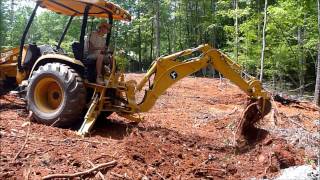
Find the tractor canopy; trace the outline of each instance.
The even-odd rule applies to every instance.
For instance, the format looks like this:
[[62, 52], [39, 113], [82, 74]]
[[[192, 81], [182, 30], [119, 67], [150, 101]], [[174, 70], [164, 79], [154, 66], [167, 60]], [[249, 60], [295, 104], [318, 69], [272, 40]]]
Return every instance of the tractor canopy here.
[[[82, 22], [80, 35], [79, 42], [75, 42], [71, 45], [74, 55], [75, 59], [81, 61], [84, 59], [84, 46], [85, 42], [84, 38], [86, 33], [87, 25], [89, 16], [94, 17], [101, 18], [105, 18], [109, 20], [108, 23], [112, 25], [114, 20], [131, 21], [131, 15], [127, 11], [123, 9], [119, 6], [113, 3], [106, 0], [33, 0], [37, 3], [34, 9], [26, 26], [21, 39], [18, 60], [17, 59], [19, 72], [27, 72], [31, 70], [30, 68], [34, 65], [35, 61], [39, 58], [41, 53], [39, 53], [40, 49], [36, 44], [29, 44], [26, 50], [28, 52], [33, 50], [30, 49], [34, 49], [34, 53], [31, 52], [32, 56], [23, 56], [23, 52], [26, 38], [33, 20], [36, 15], [37, 10], [39, 6], [59, 14], [67, 16], [71, 16], [64, 30], [56, 47], [51, 51], [58, 52], [63, 52], [60, 46], [63, 40], [74, 17], [82, 17]], [[107, 34], [105, 46], [109, 47], [111, 35], [111, 29]], [[30, 67], [27, 66], [29, 61]]]
[[131, 21], [131, 16], [127, 11], [123, 9], [119, 6], [111, 2], [110, 2], [103, 0], [39, 0], [35, 1], [40, 5], [40, 7], [50, 10], [57, 13], [69, 16], [82, 16], [84, 15], [86, 6], [90, 5], [90, 9], [88, 13], [88, 17], [89, 16], [104, 18], [113, 18], [114, 20], [118, 20]]

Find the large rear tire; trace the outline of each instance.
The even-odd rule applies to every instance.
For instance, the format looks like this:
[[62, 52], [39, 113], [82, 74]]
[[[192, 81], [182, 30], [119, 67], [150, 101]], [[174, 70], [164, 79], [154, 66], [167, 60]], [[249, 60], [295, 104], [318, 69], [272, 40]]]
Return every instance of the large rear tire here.
[[35, 120], [41, 123], [54, 126], [63, 127], [69, 126], [79, 120], [81, 115], [82, 115], [82, 111], [85, 106], [86, 94], [86, 90], [83, 83], [82, 79], [76, 71], [70, 67], [64, 64], [58, 63], [49, 63], [39, 67], [36, 71], [34, 71], [30, 79], [29, 84], [27, 91], [27, 96], [28, 106], [29, 110], [33, 112], [32, 116], [33, 116]]

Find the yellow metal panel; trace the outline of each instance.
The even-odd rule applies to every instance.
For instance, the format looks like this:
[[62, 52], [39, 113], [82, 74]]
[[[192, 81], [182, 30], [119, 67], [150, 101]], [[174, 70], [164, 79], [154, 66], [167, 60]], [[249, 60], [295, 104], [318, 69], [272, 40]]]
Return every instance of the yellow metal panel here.
[[9, 64], [4, 64], [0, 65], [0, 70], [1, 74], [3, 74], [9, 77], [14, 77], [16, 76], [17, 68], [17, 63], [11, 63]]
[[[18, 84], [22, 82], [23, 78], [24, 80], [26, 76], [26, 73], [24, 72], [18, 72], [17, 69], [17, 61], [20, 49], [20, 47], [16, 47], [16, 48], [9, 49], [1, 51], [0, 68], [0, 79], [6, 79], [4, 78], [9, 77], [13, 78], [16, 77], [16, 80]], [[27, 47], [29, 46], [27, 45], [25, 45], [23, 49], [22, 58], [22, 62], [24, 61]]]
[[[44, 60], [51, 59], [56, 59], [69, 62], [80, 66], [84, 67], [83, 63], [80, 61], [76, 59], [72, 58], [69, 57], [64, 55], [58, 54], [48, 54], [41, 56], [36, 62], [33, 66], [32, 70], [30, 71], [33, 72], [34, 69], [38, 63]], [[32, 73], [30, 73], [30, 77], [31, 75]]]
[[16, 77], [16, 81], [19, 85], [25, 78], [26, 80], [27, 75], [28, 74], [24, 71], [21, 72], [17, 71]]
[[18, 57], [19, 53], [19, 47], [17, 47], [15, 48], [6, 50], [2, 51], [1, 50], [1, 55], [0, 64], [9, 63], [13, 63], [17, 62]]
[[17, 59], [19, 51], [19, 49], [17, 46], [16, 48], [4, 50], [5, 51], [1, 51], [0, 68], [0, 79], [3, 80], [7, 77], [11, 77], [12, 78], [16, 77], [17, 71]]
[[14, 68], [15, 67], [16, 68], [17, 67], [17, 63], [7, 63], [9, 64], [4, 64], [0, 65], [0, 69], [3, 70], [10, 68]]
[[17, 69], [17, 63], [12, 63], [8, 64], [4, 64], [0, 65], [0, 75], [1, 79], [5, 79], [5, 77], [12, 77], [10, 78], [16, 77]]
[[82, 16], [84, 12], [85, 6], [88, 4], [92, 4], [91, 8], [89, 12], [89, 16], [91, 16], [105, 18], [109, 16], [108, 12], [112, 13], [113, 19], [118, 20], [132, 21], [131, 20], [131, 16], [127, 11], [123, 9], [119, 6], [111, 2], [103, 0], [38, 0], [38, 3], [39, 1], [41, 7], [48, 9], [57, 13], [58, 13], [69, 16]]

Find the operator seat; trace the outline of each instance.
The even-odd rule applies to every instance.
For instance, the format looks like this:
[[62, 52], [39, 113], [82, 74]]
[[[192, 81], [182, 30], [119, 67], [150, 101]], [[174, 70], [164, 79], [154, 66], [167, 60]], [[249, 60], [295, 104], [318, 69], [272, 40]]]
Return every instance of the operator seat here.
[[31, 69], [32, 66], [41, 55], [40, 49], [38, 48], [36, 44], [29, 44], [27, 49], [26, 52], [25, 58], [22, 65], [24, 68]]
[[46, 44], [42, 45], [39, 45], [39, 46], [34, 43], [32, 44], [30, 44], [27, 46], [25, 58], [22, 65], [24, 68], [31, 69], [34, 64], [40, 56], [48, 54], [54, 54], [56, 53], [55, 49], [51, 46]]
[[83, 59], [81, 57], [80, 43], [78, 42], [73, 42], [71, 46], [74, 56], [74, 58], [81, 61], [82, 63], [83, 61]]

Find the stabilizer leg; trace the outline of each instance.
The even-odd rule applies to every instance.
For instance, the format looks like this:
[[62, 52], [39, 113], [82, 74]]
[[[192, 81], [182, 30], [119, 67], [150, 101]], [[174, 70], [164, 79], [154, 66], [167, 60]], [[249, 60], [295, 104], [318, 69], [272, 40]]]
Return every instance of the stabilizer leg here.
[[84, 121], [82, 125], [78, 131], [77, 134], [83, 136], [87, 135], [90, 131], [94, 124], [101, 110], [100, 109], [98, 105], [99, 103], [99, 95], [95, 92], [92, 99], [92, 103], [91, 103], [89, 108], [85, 116]]

